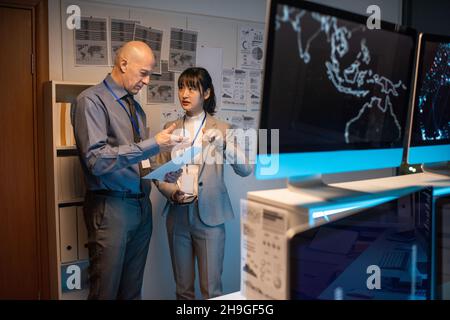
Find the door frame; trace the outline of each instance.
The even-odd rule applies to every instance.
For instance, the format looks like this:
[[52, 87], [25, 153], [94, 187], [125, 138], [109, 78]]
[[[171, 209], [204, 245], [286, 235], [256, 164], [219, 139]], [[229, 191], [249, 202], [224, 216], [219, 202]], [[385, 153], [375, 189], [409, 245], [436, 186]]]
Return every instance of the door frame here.
[[30, 10], [32, 15], [33, 39], [32, 47], [34, 56], [33, 91], [33, 110], [34, 152], [35, 174], [34, 181], [36, 193], [35, 199], [36, 217], [37, 224], [36, 229], [37, 238], [36, 247], [38, 259], [37, 263], [38, 269], [38, 299], [50, 299], [49, 253], [48, 238], [47, 210], [46, 191], [46, 180], [44, 118], [44, 83], [49, 81], [49, 55], [48, 32], [48, 0], [0, 0], [0, 6]]

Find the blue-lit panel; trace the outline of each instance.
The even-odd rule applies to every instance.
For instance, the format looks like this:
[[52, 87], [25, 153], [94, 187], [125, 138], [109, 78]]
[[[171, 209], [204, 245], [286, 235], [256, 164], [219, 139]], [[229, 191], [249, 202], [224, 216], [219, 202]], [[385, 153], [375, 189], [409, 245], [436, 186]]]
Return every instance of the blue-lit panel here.
[[338, 173], [343, 172], [398, 167], [401, 163], [403, 150], [400, 148], [395, 149], [365, 150], [300, 153], [279, 154], [271, 155], [258, 155], [256, 169], [255, 173], [257, 178], [263, 180], [318, 174]]
[[409, 150], [408, 163], [413, 164], [430, 163], [446, 161], [450, 160], [450, 145], [434, 145], [436, 146], [431, 146], [411, 147]]

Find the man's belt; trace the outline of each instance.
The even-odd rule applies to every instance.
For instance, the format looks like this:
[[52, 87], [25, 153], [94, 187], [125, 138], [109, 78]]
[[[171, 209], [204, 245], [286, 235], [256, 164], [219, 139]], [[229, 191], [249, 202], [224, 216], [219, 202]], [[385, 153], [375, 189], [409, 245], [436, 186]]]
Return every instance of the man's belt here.
[[123, 191], [103, 190], [92, 190], [88, 192], [90, 192], [94, 194], [120, 198], [140, 199], [141, 199], [145, 197], [145, 193], [132, 193], [128, 191]]

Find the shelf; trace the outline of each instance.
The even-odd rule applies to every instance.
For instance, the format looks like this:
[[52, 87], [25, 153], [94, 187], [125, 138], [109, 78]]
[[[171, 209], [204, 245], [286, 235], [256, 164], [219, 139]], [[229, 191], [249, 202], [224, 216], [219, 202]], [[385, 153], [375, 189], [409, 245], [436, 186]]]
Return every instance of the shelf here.
[[[77, 260], [71, 261], [68, 265], [75, 264], [80, 265], [82, 272], [82, 290], [63, 290], [62, 282], [67, 280], [67, 277], [63, 278], [61, 269], [63, 264], [61, 260], [62, 246], [71, 246], [78, 251], [67, 260], [86, 256], [87, 232], [81, 208], [84, 203], [84, 197], [83, 174], [78, 157], [79, 153], [75, 145], [56, 145], [66, 142], [73, 143], [73, 139], [58, 139], [61, 135], [61, 116], [60, 103], [67, 103], [74, 104], [78, 95], [84, 90], [92, 86], [92, 84], [61, 81], [52, 81], [45, 84], [45, 127], [50, 129], [45, 131], [46, 141], [45, 150], [47, 162], [53, 166], [53, 170], [49, 170], [47, 182], [47, 202], [56, 204], [49, 208], [48, 230], [49, 246], [49, 277], [51, 281], [51, 299], [86, 299], [88, 293], [87, 286], [87, 267], [88, 261]], [[66, 112], [64, 120], [69, 124]], [[66, 260], [64, 256], [64, 265]]]
[[58, 157], [77, 156], [78, 156], [78, 151], [76, 147], [77, 146], [60, 146], [56, 148], [57, 156]]
[[76, 198], [78, 199], [64, 200], [59, 200], [58, 203], [58, 207], [60, 208], [64, 207], [77, 206], [82, 206], [84, 202], [84, 198]]
[[83, 290], [74, 290], [71, 292], [65, 292], [61, 294], [61, 300], [87, 300], [89, 292], [89, 289], [85, 289]]
[[78, 260], [73, 260], [75, 261], [61, 263], [61, 266], [69, 266], [75, 264], [82, 264], [87, 263], [87, 264], [89, 263], [89, 259], [82, 259]]

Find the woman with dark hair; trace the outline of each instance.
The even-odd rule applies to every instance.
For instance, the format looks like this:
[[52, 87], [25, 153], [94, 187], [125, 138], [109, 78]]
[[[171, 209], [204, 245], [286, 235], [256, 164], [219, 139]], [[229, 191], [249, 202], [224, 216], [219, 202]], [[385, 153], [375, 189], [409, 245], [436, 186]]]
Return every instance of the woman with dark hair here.
[[[213, 117], [216, 106], [214, 87], [208, 71], [203, 68], [189, 68], [180, 75], [178, 82], [178, 96], [185, 114], [182, 118], [166, 124], [165, 128], [174, 123], [184, 136], [190, 138], [191, 146], [200, 147], [203, 151], [194, 159], [193, 163], [184, 166], [181, 175], [176, 183], [158, 181], [157, 187], [168, 200], [164, 212], [168, 212], [166, 224], [176, 288], [177, 299], [195, 299], [194, 283], [195, 279], [195, 258], [197, 260], [202, 297], [206, 299], [222, 295], [222, 285], [221, 278], [223, 267], [225, 236], [225, 222], [235, 217], [224, 181], [224, 160], [234, 159], [231, 165], [236, 173], [241, 176], [247, 176], [253, 171], [247, 159], [235, 143], [230, 125]], [[171, 154], [167, 152], [158, 155], [156, 162], [160, 165], [171, 160]]]

